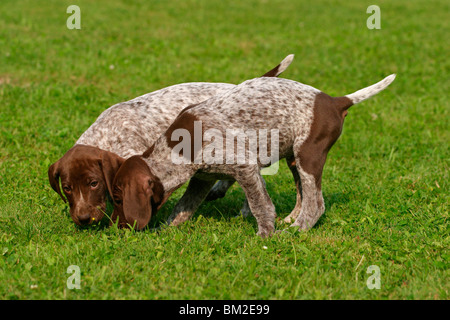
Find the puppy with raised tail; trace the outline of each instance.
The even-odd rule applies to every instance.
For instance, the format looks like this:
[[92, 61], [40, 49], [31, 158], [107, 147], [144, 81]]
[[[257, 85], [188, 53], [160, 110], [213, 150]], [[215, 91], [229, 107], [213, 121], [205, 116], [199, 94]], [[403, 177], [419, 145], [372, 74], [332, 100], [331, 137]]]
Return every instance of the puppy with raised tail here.
[[[186, 192], [175, 207], [169, 219], [170, 225], [178, 225], [192, 216], [217, 179], [235, 179], [245, 192], [250, 208], [258, 223], [258, 234], [263, 237], [273, 234], [276, 214], [274, 206], [266, 190], [260, 172], [261, 168], [285, 157], [296, 179], [297, 191], [297, 207], [286, 220], [303, 230], [311, 229], [325, 210], [321, 187], [322, 173], [328, 152], [341, 134], [345, 117], [350, 107], [382, 91], [396, 78], [393, 74], [375, 84], [343, 97], [332, 97], [312, 87], [292, 80], [262, 77], [246, 81], [226, 92], [184, 109], [161, 137], [142, 155], [132, 157], [125, 161], [116, 174], [111, 192], [115, 206], [113, 215], [121, 225], [130, 225], [138, 229], [144, 228], [150, 219], [173, 192], [191, 178]], [[194, 151], [184, 157], [192, 161], [174, 162], [173, 152], [178, 153], [179, 132], [187, 132], [193, 138], [200, 124], [202, 133], [214, 131], [226, 136], [228, 130], [253, 130], [257, 132], [277, 132], [277, 137], [265, 138], [262, 145], [261, 136], [257, 136], [257, 148], [245, 148], [245, 160], [256, 156], [256, 161], [229, 163], [230, 151], [236, 160], [239, 149], [234, 146], [222, 153], [210, 153], [197, 158], [199, 151], [210, 150], [211, 141], [205, 137], [191, 141]], [[260, 157], [262, 148], [266, 150], [270, 163]], [[250, 138], [246, 137], [246, 146]]]

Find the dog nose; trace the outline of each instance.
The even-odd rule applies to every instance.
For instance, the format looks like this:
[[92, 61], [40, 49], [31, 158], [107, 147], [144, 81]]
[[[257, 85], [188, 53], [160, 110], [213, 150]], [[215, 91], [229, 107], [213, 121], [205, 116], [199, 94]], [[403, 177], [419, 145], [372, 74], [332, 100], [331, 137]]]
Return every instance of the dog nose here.
[[89, 224], [91, 219], [90, 220], [90, 215], [88, 214], [83, 214], [85, 215], [80, 215], [78, 218], [79, 221], [81, 225], [85, 225]]

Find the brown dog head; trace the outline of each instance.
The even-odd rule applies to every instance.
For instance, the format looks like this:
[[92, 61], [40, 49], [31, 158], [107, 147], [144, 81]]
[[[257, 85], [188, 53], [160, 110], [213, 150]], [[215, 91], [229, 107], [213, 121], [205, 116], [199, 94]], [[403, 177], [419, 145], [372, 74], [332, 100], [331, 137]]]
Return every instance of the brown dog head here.
[[114, 217], [119, 217], [119, 224], [122, 226], [129, 226], [139, 230], [143, 229], [148, 223], [156, 211], [163, 201], [164, 191], [163, 187], [158, 178], [152, 174], [148, 166], [140, 156], [133, 156], [125, 161], [118, 171], [114, 179], [112, 195], [114, 202]]
[[95, 147], [82, 145], [77, 145], [72, 148], [60, 159], [49, 167], [48, 174], [50, 184], [65, 202], [68, 201], [70, 208], [70, 214], [74, 222], [78, 225], [87, 225], [102, 219], [106, 210], [107, 194], [111, 189], [113, 179], [120, 165], [126, 160], [113, 153]]

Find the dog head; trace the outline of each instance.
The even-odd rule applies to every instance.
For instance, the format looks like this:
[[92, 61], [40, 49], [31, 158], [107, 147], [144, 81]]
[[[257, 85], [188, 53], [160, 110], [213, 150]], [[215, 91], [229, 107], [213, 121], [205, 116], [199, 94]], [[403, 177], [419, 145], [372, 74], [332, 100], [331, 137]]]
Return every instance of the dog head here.
[[50, 184], [54, 191], [57, 192], [64, 201], [69, 203], [71, 217], [76, 224], [81, 226], [91, 224], [102, 219], [106, 210], [107, 196], [108, 192], [111, 188], [112, 182], [115, 175], [120, 166], [125, 160], [114, 153], [108, 152], [95, 147], [82, 145], [77, 145], [72, 148], [60, 159], [49, 167], [48, 174]]
[[119, 224], [123, 226], [127, 225], [138, 230], [143, 229], [148, 223], [162, 202], [164, 194], [164, 190], [162, 185], [157, 177], [153, 175], [145, 161], [139, 156], [133, 156], [125, 161], [118, 171], [114, 179], [112, 194], [114, 202], [114, 212], [112, 216], [119, 217]]

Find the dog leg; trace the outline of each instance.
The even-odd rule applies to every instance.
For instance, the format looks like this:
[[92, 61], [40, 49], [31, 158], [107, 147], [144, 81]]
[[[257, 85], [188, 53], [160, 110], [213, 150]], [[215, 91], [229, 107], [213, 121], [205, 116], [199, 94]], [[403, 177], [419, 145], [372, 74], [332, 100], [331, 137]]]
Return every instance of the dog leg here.
[[220, 180], [215, 184], [209, 192], [205, 200], [208, 201], [212, 201], [224, 197], [227, 191], [235, 182], [235, 180]]
[[182, 223], [188, 220], [192, 216], [203, 201], [206, 197], [208, 193], [211, 189], [215, 182], [214, 180], [202, 180], [192, 177], [185, 192], [178, 202], [175, 206], [171, 214], [168, 219], [167, 223], [173, 226], [177, 226]]
[[[243, 205], [240, 211], [240, 212], [244, 218], [250, 217], [253, 216], [253, 215], [250, 208], [247, 198], [245, 198]], [[264, 186], [265, 189], [266, 187], [266, 183], [263, 177], [262, 179]]]
[[313, 227], [319, 219], [322, 214], [324, 213], [325, 209], [321, 186], [322, 173], [326, 158], [326, 152], [316, 153], [312, 156], [312, 152], [306, 151], [308, 152], [299, 152], [296, 156], [296, 166], [301, 180], [302, 196], [302, 200], [300, 213], [295, 221], [291, 226], [298, 226], [303, 230], [307, 230]]
[[270, 236], [274, 231], [274, 226], [276, 215], [275, 208], [266, 190], [264, 181], [259, 171], [259, 167], [251, 167], [239, 171], [235, 177], [238, 182], [244, 191], [251, 211], [257, 220], [258, 226], [258, 234], [262, 237]]
[[[213, 187], [208, 194], [205, 200], [206, 201], [212, 201], [224, 197], [227, 191], [235, 182], [235, 180], [219, 180]], [[252, 215], [247, 199], [245, 199], [242, 207], [240, 211], [243, 217], [248, 217]]]
[[294, 178], [294, 180], [296, 187], [297, 192], [296, 199], [296, 204], [294, 208], [291, 212], [283, 221], [286, 223], [290, 223], [294, 222], [297, 218], [301, 211], [302, 197], [302, 187], [300, 177], [298, 171], [296, 167], [295, 157], [289, 157], [291, 158], [286, 158], [286, 161], [289, 168]]
[[[235, 182], [235, 180], [219, 180], [213, 187], [208, 194], [205, 200], [206, 201], [212, 201], [224, 197], [227, 191]], [[243, 217], [248, 217], [252, 216], [252, 213], [249, 206], [247, 199], [245, 199], [242, 207], [240, 211]], [[264, 181], [264, 185], [265, 185], [265, 181], [263, 180]]]

